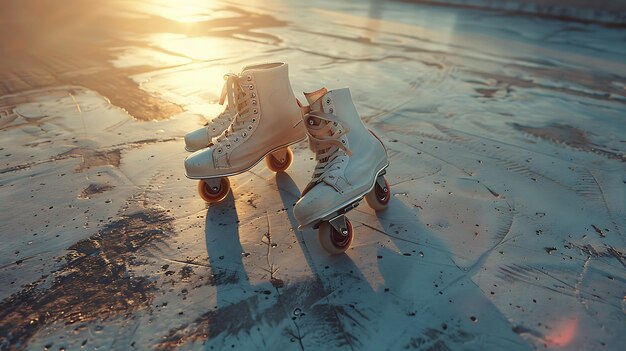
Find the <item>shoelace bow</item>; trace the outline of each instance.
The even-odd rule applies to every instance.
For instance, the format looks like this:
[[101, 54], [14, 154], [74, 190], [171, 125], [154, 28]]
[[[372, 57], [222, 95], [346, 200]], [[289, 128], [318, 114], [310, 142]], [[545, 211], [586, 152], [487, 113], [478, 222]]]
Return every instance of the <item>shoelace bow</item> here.
[[228, 99], [228, 104], [227, 108], [234, 114], [234, 118], [228, 128], [220, 135], [213, 140], [212, 144], [216, 145], [224, 143], [230, 144], [229, 138], [234, 135], [237, 131], [243, 129], [243, 125], [251, 114], [252, 110], [248, 102], [251, 98], [251, 94], [247, 92], [245, 88], [248, 84], [239, 75], [232, 73], [224, 74], [225, 81], [219, 101], [222, 105], [227, 97]]
[[310, 118], [314, 118], [320, 121], [320, 125], [306, 125], [311, 149], [316, 153], [316, 157], [317, 163], [311, 183], [317, 183], [323, 181], [335, 171], [341, 169], [339, 156], [343, 153], [351, 157], [352, 153], [351, 150], [341, 142], [340, 138], [348, 132], [349, 128], [340, 125], [332, 120], [337, 118], [332, 115], [318, 110], [312, 110], [305, 114], [304, 121], [309, 121]]

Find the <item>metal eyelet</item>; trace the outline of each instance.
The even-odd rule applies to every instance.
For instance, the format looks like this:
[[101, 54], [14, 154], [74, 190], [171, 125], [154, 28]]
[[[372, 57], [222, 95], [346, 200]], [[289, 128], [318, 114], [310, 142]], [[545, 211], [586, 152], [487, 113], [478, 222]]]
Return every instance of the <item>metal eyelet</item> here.
[[313, 119], [308, 119], [309, 126], [310, 125], [314, 125], [315, 123]]
[[232, 145], [228, 144], [227, 143], [226, 148], [230, 148], [231, 146]]
[[256, 100], [252, 100], [252, 103], [251, 101], [252, 105], [256, 105], [257, 104]]
[[245, 137], [247, 137], [247, 132], [243, 132], [242, 136]]
[[247, 80], [250, 81], [252, 80], [252, 77], [251, 76], [247, 76]]
[[250, 91], [251, 90], [255, 89], [254, 88], [254, 87], [251, 83], [249, 86]]
[[333, 122], [333, 125], [336, 126], [339, 124], [337, 122]]
[[345, 140], [341, 140], [341, 141], [344, 145], [346, 142]]
[[256, 122], [256, 118], [252, 118], [252, 122]]
[[328, 104], [330, 104], [331, 100], [329, 99], [327, 99], [326, 102]]
[[256, 93], [252, 93], [251, 96], [253, 98], [257, 97], [256, 96]]
[[331, 113], [333, 113], [334, 109], [333, 111], [333, 108], [330, 108], [329, 111]]
[[253, 109], [253, 113], [257, 114], [256, 113], [259, 111], [257, 109]]
[[216, 131], [216, 128], [214, 127], [211, 129], [214, 131]]
[[223, 150], [220, 148], [221, 149], [217, 149], [218, 154], [219, 153], [222, 153]]
[[253, 127], [251, 125], [247, 127], [249, 128], [247, 129], [252, 130]]

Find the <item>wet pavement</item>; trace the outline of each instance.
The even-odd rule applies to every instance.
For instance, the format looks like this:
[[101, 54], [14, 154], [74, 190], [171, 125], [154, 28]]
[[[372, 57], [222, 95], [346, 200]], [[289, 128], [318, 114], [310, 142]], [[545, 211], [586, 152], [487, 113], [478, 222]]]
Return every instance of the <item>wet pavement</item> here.
[[[161, 0], [85, 2], [26, 1], [0, 4], [0, 19], [6, 29], [0, 32], [0, 155], [0, 350], [149, 349], [359, 349], [476, 350], [489, 349], [618, 350], [626, 341], [626, 240], [626, 74], [624, 29], [474, 10], [427, 6], [401, 2], [295, 2], [192, 1], [170, 2]], [[293, 89], [298, 92], [349, 86], [362, 119], [387, 145], [391, 163], [387, 176], [394, 195], [387, 210], [376, 213], [364, 204], [349, 214], [357, 235], [346, 255], [331, 258], [323, 251], [313, 230], [298, 231], [292, 209], [315, 166], [306, 141], [294, 146], [295, 162], [285, 174], [273, 174], [263, 162], [247, 173], [230, 178], [234, 190], [223, 204], [207, 207], [196, 193], [196, 183], [184, 178], [184, 135], [221, 110], [217, 102], [225, 73], [255, 62], [288, 61]]]

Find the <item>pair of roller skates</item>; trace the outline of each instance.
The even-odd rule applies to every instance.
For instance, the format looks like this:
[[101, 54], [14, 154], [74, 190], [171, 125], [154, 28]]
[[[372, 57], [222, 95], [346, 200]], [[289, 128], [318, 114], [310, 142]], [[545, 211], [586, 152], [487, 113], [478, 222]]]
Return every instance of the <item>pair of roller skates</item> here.
[[353, 226], [344, 214], [356, 207], [363, 198], [375, 210], [384, 210], [389, 203], [391, 192], [384, 175], [389, 164], [383, 144], [362, 122], [352, 101], [348, 88], [328, 91], [324, 88], [314, 92], [304, 94], [309, 105], [304, 106], [295, 98], [289, 81], [287, 63], [274, 63], [246, 67], [239, 75], [231, 74], [225, 76], [226, 81], [220, 101], [222, 105], [228, 99], [225, 111], [204, 127], [185, 135], [186, 150], [196, 151], [185, 159], [186, 176], [191, 179], [199, 179], [198, 192], [207, 203], [212, 204], [222, 201], [229, 194], [230, 184], [227, 177], [245, 172], [265, 158], [267, 167], [275, 172], [285, 171], [293, 162], [293, 154], [289, 146], [305, 139], [308, 135], [310, 149], [315, 152], [317, 164], [312, 178], [293, 209], [300, 229], [311, 227], [318, 229], [318, 235], [323, 248], [333, 255], [347, 251], [353, 239]]

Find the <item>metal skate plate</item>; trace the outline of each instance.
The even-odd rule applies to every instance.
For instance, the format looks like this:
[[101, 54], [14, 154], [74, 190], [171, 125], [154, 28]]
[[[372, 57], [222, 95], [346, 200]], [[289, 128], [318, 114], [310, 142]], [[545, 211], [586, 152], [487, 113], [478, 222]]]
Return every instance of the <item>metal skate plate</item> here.
[[[313, 225], [313, 229], [315, 229], [319, 228], [320, 224], [323, 222], [332, 222], [338, 218], [341, 217], [345, 216], [346, 213], [355, 208], [359, 205], [360, 201], [364, 198], [363, 197], [362, 195], [360, 198], [346, 206], [341, 208], [338, 210], [320, 219]], [[333, 227], [338, 228], [333, 225]], [[345, 225], [345, 221], [344, 219], [344, 223]]]
[[379, 171], [371, 188], [366, 192], [358, 197], [354, 201], [343, 207], [319, 219], [312, 227], [314, 229], [318, 229], [322, 222], [330, 222], [340, 216], [344, 215], [351, 210], [357, 207], [363, 199], [374, 187], [377, 184], [384, 188], [385, 182], [383, 177], [386, 173], [386, 167], [388, 167], [388, 163], [384, 168]]
[[330, 225], [338, 232], [344, 237], [348, 236], [348, 226], [347, 224], [345, 215], [341, 215], [339, 216], [334, 218], [329, 221]]

